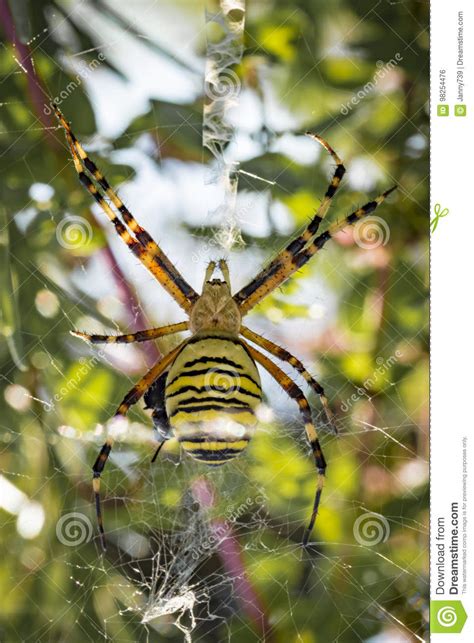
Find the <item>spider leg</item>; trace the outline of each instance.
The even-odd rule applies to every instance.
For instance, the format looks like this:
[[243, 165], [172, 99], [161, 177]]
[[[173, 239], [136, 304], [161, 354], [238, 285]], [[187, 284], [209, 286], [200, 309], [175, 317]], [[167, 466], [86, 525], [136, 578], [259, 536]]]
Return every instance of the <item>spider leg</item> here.
[[[252, 307], [252, 296], [255, 297], [267, 283], [271, 283], [271, 278], [280, 267], [291, 261], [292, 257], [303, 249], [316, 234], [321, 223], [328, 211], [332, 200], [339, 187], [346, 170], [340, 158], [328, 143], [318, 135], [308, 132], [308, 136], [322, 145], [329, 153], [337, 164], [330, 184], [317, 211], [303, 233], [294, 239], [246, 286], [233, 297], [240, 306], [243, 315]], [[257, 301], [266, 295], [269, 291], [263, 294]]]
[[[177, 355], [186, 343], [185, 340], [153, 366], [135, 385], [125, 396], [117, 410], [115, 416], [125, 416], [132, 405], [136, 404], [153, 383], [172, 363], [175, 359]], [[106, 551], [105, 533], [102, 514], [100, 498], [100, 478], [106, 464], [113, 445], [113, 439], [108, 437], [103, 445], [99, 454], [92, 468], [93, 474], [93, 488], [95, 499], [96, 512], [102, 549]]]
[[323, 488], [325, 480], [326, 464], [319, 440], [316, 428], [313, 423], [309, 403], [300, 388], [275, 364], [271, 360], [242, 340], [243, 345], [246, 347], [253, 359], [269, 372], [270, 374], [290, 397], [296, 401], [303, 419], [307, 438], [312, 450], [315, 465], [317, 472], [317, 483], [312, 512], [309, 524], [305, 530], [303, 540], [303, 546], [307, 546], [318, 512]]
[[143, 342], [156, 339], [168, 335], [184, 331], [189, 328], [189, 322], [185, 321], [180, 323], [172, 324], [166, 326], [139, 331], [133, 334], [117, 335], [105, 335], [89, 334], [78, 331], [70, 331], [71, 334], [93, 344], [104, 343], [128, 343]]
[[301, 267], [313, 256], [338, 232], [350, 225], [354, 225], [361, 219], [374, 211], [398, 186], [393, 186], [371, 201], [354, 211], [341, 221], [333, 224], [327, 230], [317, 237], [314, 240], [308, 247], [297, 254], [292, 261], [293, 266], [292, 273]]
[[151, 463], [153, 464], [156, 460], [159, 454], [161, 449], [165, 443], [165, 440], [163, 440], [163, 441], [159, 443], [158, 447], [157, 447], [154, 455], [152, 458]]
[[[305, 248], [296, 252], [290, 252], [279, 262], [274, 264], [271, 273], [265, 274], [261, 273], [252, 283], [252, 293], [240, 303], [240, 311], [243, 316], [260, 301], [284, 282], [304, 265], [313, 256], [339, 231], [349, 225], [353, 225], [361, 219], [374, 211], [387, 197], [398, 186], [394, 186], [353, 212], [341, 221], [334, 224], [316, 238]], [[240, 294], [246, 291], [247, 286], [233, 297], [237, 302]]]
[[[69, 147], [73, 158], [74, 166], [80, 181], [93, 197], [115, 227], [116, 231], [132, 252], [150, 271], [159, 282], [180, 305], [184, 310], [189, 311], [198, 295], [185, 280], [152, 238], [136, 221], [131, 213], [111, 187], [108, 182], [91, 159], [87, 155], [58, 107], [54, 105], [55, 114], [64, 130]], [[91, 175], [121, 214], [126, 224], [135, 235], [133, 237], [118, 218], [96, 185], [91, 181]]]
[[273, 342], [265, 338], [244, 326], [241, 326], [240, 332], [242, 336], [251, 341], [282, 361], [289, 363], [294, 368], [299, 372], [308, 384], [315, 392], [319, 397], [328, 422], [334, 433], [337, 433], [337, 429], [334, 423], [334, 416], [330, 408], [329, 403], [323, 388], [314, 377], [310, 374], [301, 361], [286, 350]]

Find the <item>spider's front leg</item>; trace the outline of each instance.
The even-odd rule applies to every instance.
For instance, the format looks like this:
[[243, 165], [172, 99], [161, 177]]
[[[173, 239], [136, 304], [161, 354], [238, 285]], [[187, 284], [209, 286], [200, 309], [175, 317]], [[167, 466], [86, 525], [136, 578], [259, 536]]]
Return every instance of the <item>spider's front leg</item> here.
[[308, 225], [301, 234], [294, 238], [264, 269], [259, 272], [255, 278], [233, 297], [239, 306], [243, 316], [262, 299], [280, 284], [274, 282], [275, 275], [281, 271], [280, 269], [289, 264], [294, 256], [300, 252], [315, 236], [330, 207], [332, 201], [340, 185], [346, 170], [340, 158], [328, 143], [318, 135], [307, 131], [306, 135], [321, 144], [328, 152], [336, 163], [333, 177], [319, 206]]
[[[81, 183], [91, 195], [114, 226], [116, 232], [122, 239], [129, 249], [154, 276], [163, 287], [185, 311], [189, 311], [198, 297], [196, 293], [145, 229], [141, 227], [115, 191], [111, 187], [107, 180], [87, 154], [57, 105], [53, 104], [55, 114], [60, 124], [64, 130], [76, 172]], [[116, 215], [120, 213], [121, 219]], [[110, 202], [106, 200], [105, 195]]]

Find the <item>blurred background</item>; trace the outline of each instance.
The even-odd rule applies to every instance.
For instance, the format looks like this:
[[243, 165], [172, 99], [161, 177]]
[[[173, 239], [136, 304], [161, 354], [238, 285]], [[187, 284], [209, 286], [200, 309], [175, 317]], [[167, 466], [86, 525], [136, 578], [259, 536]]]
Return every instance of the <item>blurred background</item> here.
[[[0, 641], [260, 641], [396, 643], [427, 640], [428, 542], [428, 151], [428, 3], [420, 0], [253, 1], [224, 3], [229, 13], [224, 22], [212, 17], [219, 3], [176, 1], [0, 1], [1, 44], [0, 161], [1, 178], [0, 453]], [[335, 437], [324, 423], [319, 400], [295, 377], [310, 398], [328, 464], [327, 481], [311, 546], [303, 551], [299, 543], [311, 511], [315, 482], [314, 468], [296, 406], [264, 372], [265, 402], [258, 431], [244, 456], [213, 472], [189, 460], [171, 440], [152, 466], [155, 444], [150, 415], [141, 402], [129, 413], [130, 422], [110, 427], [117, 441], [102, 480], [108, 551], [99, 553], [90, 472], [110, 419], [124, 395], [158, 357], [176, 345], [177, 337], [153, 344], [92, 348], [68, 334], [71, 329], [117, 333], [182, 321], [180, 309], [123, 245], [77, 179], [63, 136], [50, 110], [54, 98], [82, 142], [139, 221], [149, 231], [195, 289], [199, 291], [210, 259], [228, 258], [235, 292], [246, 284], [264, 262], [307, 224], [326, 190], [335, 163], [303, 133], [309, 129], [326, 137], [349, 169], [327, 218], [335, 222], [395, 183], [400, 187], [364, 226], [342, 232], [289, 283], [272, 294], [249, 315], [246, 324], [296, 354], [324, 386], [340, 433]], [[213, 94], [212, 74], [226, 81], [225, 101]]]

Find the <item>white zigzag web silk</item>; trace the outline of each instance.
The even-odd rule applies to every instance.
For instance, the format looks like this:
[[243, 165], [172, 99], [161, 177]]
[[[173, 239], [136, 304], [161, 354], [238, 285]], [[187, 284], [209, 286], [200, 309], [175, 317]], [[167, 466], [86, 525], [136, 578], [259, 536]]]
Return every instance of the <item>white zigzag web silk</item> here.
[[229, 112], [237, 106], [241, 87], [240, 79], [232, 68], [242, 60], [245, 19], [245, 0], [221, 0], [219, 9], [216, 13], [210, 7], [206, 12], [207, 44], [205, 76], [205, 91], [206, 99], [203, 111], [203, 145], [211, 152], [215, 159], [208, 176], [208, 182], [220, 184], [223, 191], [223, 202], [214, 213], [223, 213], [223, 224], [216, 237], [217, 243], [229, 251], [236, 241], [241, 241], [235, 210], [238, 183], [237, 164], [225, 158], [225, 148], [234, 135], [234, 128], [229, 119]]

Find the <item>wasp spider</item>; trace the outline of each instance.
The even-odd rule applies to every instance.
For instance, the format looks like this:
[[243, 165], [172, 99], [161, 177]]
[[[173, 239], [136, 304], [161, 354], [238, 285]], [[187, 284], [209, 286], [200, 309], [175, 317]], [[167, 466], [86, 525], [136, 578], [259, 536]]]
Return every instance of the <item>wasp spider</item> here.
[[[258, 346], [272, 356], [292, 366], [318, 395], [329, 423], [332, 417], [324, 390], [298, 359], [282, 348], [243, 325], [242, 319], [252, 308], [283, 283], [316, 254], [335, 233], [374, 211], [396, 187], [390, 189], [318, 234], [319, 229], [345, 172], [342, 161], [326, 141], [311, 132], [307, 134], [324, 147], [336, 163], [334, 174], [320, 206], [305, 230], [295, 238], [242, 289], [232, 295], [228, 265], [223, 259], [217, 264], [223, 279], [212, 278], [217, 266], [213, 261], [207, 266], [201, 295], [191, 287], [148, 233], [138, 223], [80, 144], [57, 106], [54, 111], [65, 133], [79, 179], [114, 225], [116, 231], [132, 252], [148, 269], [187, 314], [187, 321], [119, 336], [94, 335], [78, 332], [72, 334], [92, 343], [123, 343], [142, 342], [185, 331], [192, 333], [150, 369], [126, 395], [115, 413], [123, 417], [144, 395], [146, 404], [150, 408], [159, 443], [154, 459], [166, 440], [175, 436], [184, 450], [195, 459], [210, 466], [222, 465], [245, 449], [256, 428], [256, 410], [263, 397], [257, 364], [264, 368], [298, 405], [314, 460], [317, 476], [316, 488], [311, 518], [304, 533], [303, 544], [307, 544], [317, 515], [325, 477], [326, 465], [308, 402], [302, 391], [278, 365], [252, 345]], [[101, 543], [106, 548], [99, 493], [100, 479], [112, 447], [112, 439], [108, 437], [93, 466], [93, 485]]]

